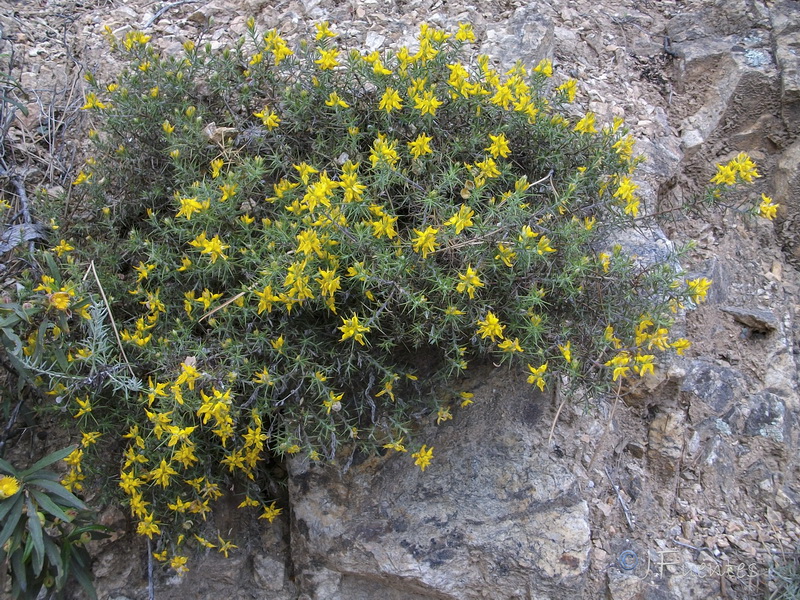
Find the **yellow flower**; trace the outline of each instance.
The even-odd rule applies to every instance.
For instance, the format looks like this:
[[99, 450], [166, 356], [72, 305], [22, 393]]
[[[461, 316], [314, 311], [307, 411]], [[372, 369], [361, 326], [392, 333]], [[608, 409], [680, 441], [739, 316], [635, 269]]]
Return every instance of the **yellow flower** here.
[[399, 94], [396, 90], [390, 87], [387, 87], [379, 103], [379, 110], [385, 110], [388, 114], [393, 110], [401, 110], [403, 105]]
[[628, 202], [634, 198], [634, 193], [640, 187], [636, 184], [628, 177], [623, 177], [620, 181], [617, 189], [613, 195], [614, 198], [618, 198], [626, 202]]
[[268, 506], [264, 505], [263, 513], [257, 518], [262, 519], [267, 519], [271, 524], [274, 520], [274, 519], [282, 513], [282, 508], [275, 508], [275, 502], [273, 502]]
[[185, 566], [188, 561], [188, 557], [180, 555], [176, 555], [171, 558], [169, 562], [169, 566], [175, 570], [180, 577], [189, 570], [188, 567]]
[[336, 92], [332, 92], [329, 96], [325, 103], [328, 107], [334, 107], [338, 106], [343, 108], [347, 108], [350, 106], [343, 100], [342, 100]]
[[339, 64], [337, 60], [339, 50], [335, 48], [329, 50], [325, 50], [318, 48], [321, 57], [315, 61], [321, 70], [331, 70]]
[[575, 125], [574, 131], [577, 131], [581, 133], [596, 133], [597, 131], [595, 127], [595, 114], [591, 112], [587, 112], [585, 116]]
[[268, 312], [272, 312], [273, 304], [280, 301], [280, 297], [274, 294], [271, 286], [267, 284], [261, 292], [255, 291], [254, 293], [259, 299], [259, 303], [257, 309], [257, 313], [260, 314], [266, 310]]
[[15, 477], [3, 475], [4, 476], [0, 476], [0, 500], [3, 500], [15, 495], [20, 490], [20, 482]]
[[420, 450], [412, 454], [412, 457], [415, 458], [415, 465], [419, 466], [420, 470], [424, 472], [425, 468], [429, 465], [432, 459], [433, 455], [433, 447], [427, 448], [427, 445], [423, 445]]
[[70, 293], [63, 291], [58, 291], [60, 292], [55, 292], [49, 295], [48, 299], [49, 305], [57, 309], [58, 310], [65, 311], [69, 308], [70, 300]]
[[[574, 102], [577, 90], [577, 80], [573, 79], [570, 79], [556, 88], [556, 91], [564, 93], [567, 97], [567, 101], [570, 103]], [[616, 148], [616, 144], [613, 146]]]
[[492, 311], [488, 311], [484, 320], [477, 322], [479, 328], [476, 332], [484, 339], [489, 336], [493, 342], [497, 341], [494, 338], [504, 339], [503, 330], [505, 326], [501, 324], [498, 318]]
[[185, 468], [188, 468], [199, 461], [196, 456], [194, 451], [195, 447], [193, 445], [185, 444], [178, 451], [173, 454], [173, 459]]
[[700, 303], [706, 300], [707, 292], [713, 282], [704, 277], [692, 280], [687, 280], [688, 292], [696, 303]]
[[472, 225], [473, 225], [472, 217], [476, 213], [469, 206], [462, 204], [458, 212], [444, 223], [445, 226], [454, 225], [457, 234], [460, 234], [463, 229]]
[[58, 257], [61, 257], [63, 254], [74, 250], [74, 247], [69, 244], [66, 240], [62, 239], [58, 245], [54, 246], [51, 250], [56, 253]]
[[413, 142], [407, 142], [411, 155], [415, 158], [419, 158], [419, 157], [433, 152], [429, 144], [433, 138], [422, 133], [421, 132]]
[[571, 342], [568, 341], [564, 346], [559, 345], [559, 348], [563, 356], [567, 363], [571, 363], [571, 350], [570, 348]]
[[159, 553], [155, 552], [152, 553], [153, 558], [154, 558], [160, 562], [166, 562], [167, 558], [168, 552], [165, 548], [163, 551]]
[[544, 255], [545, 253], [549, 253], [556, 252], [556, 249], [550, 247], [550, 241], [548, 237], [543, 235], [541, 236], [537, 245], [537, 251], [539, 255]]
[[676, 350], [676, 355], [682, 356], [685, 350], [691, 346], [691, 343], [688, 339], [681, 338], [669, 345]]
[[759, 215], [764, 218], [772, 220], [776, 217], [777, 209], [780, 205], [776, 203], [773, 203], [772, 199], [764, 194], [761, 194], [761, 202], [759, 206]]
[[474, 393], [463, 391], [458, 394], [462, 398], [460, 405], [462, 408], [467, 406], [473, 403]]
[[378, 136], [373, 143], [369, 158], [374, 168], [379, 163], [383, 162], [393, 169], [400, 158], [396, 150], [397, 140], [387, 141], [386, 136], [382, 134], [378, 134]]
[[502, 243], [498, 243], [498, 254], [493, 257], [497, 260], [501, 260], [507, 267], [513, 267], [514, 262], [517, 256], [516, 252]]
[[358, 315], [355, 315], [349, 319], [342, 317], [343, 325], [337, 328], [342, 332], [341, 342], [351, 337], [361, 345], [365, 344], [363, 333], [369, 332], [370, 328], [359, 323]]
[[472, 25], [469, 23], [458, 23], [459, 27], [457, 32], [455, 35], [455, 39], [461, 41], [475, 41], [475, 37]]
[[527, 381], [530, 384], [534, 384], [539, 387], [540, 391], [544, 391], [546, 383], [543, 376], [547, 370], [548, 364], [546, 361], [545, 363], [535, 368], [529, 364], [527, 366], [530, 372]]
[[224, 159], [213, 159], [210, 164], [212, 171], [211, 175], [214, 179], [220, 176], [221, 170], [224, 165]]
[[414, 108], [420, 111], [422, 115], [428, 114], [435, 116], [437, 110], [443, 103], [436, 98], [433, 89], [423, 91], [422, 96], [417, 94], [413, 98], [415, 104]]
[[604, 273], [608, 272], [610, 268], [610, 263], [611, 255], [603, 252], [598, 255], [598, 259], [600, 263], [603, 268]]
[[397, 232], [394, 228], [394, 225], [398, 219], [398, 217], [389, 215], [385, 213], [382, 213], [379, 220], [374, 220], [369, 223], [373, 228], [373, 235], [379, 239], [383, 236], [391, 239], [397, 236]]
[[513, 96], [511, 90], [508, 85], [500, 85], [496, 87], [496, 91], [494, 95], [489, 101], [493, 104], [499, 106], [507, 110], [513, 101]]
[[514, 338], [514, 340], [507, 339], [497, 345], [504, 352], [508, 353], [519, 352], [523, 351], [518, 338]]
[[757, 171], [755, 163], [751, 159], [746, 153], [739, 153], [736, 158], [731, 161], [730, 163], [737, 172], [740, 178], [745, 182], [752, 183], [754, 178], [760, 177], [760, 175]]
[[154, 521], [153, 513], [150, 513], [145, 515], [143, 520], [138, 523], [137, 528], [137, 534], [146, 536], [151, 539], [154, 534], [160, 534], [161, 532], [158, 522]]
[[89, 110], [94, 109], [103, 110], [109, 107], [110, 105], [102, 103], [97, 97], [94, 93], [89, 93], [86, 99], [86, 103], [80, 108], [83, 110]]
[[222, 538], [218, 534], [218, 539], [219, 543], [218, 552], [222, 553], [228, 559], [228, 554], [230, 550], [239, 548], [230, 541], [227, 541]]
[[228, 183], [223, 185], [219, 188], [222, 192], [219, 202], [225, 202], [236, 194], [238, 188], [238, 184], [234, 183]]
[[269, 129], [267, 130], [272, 130], [278, 127], [281, 120], [277, 114], [269, 109], [266, 105], [260, 112], [253, 113], [253, 115], [261, 119], [263, 124]]
[[552, 77], [553, 71], [552, 63], [550, 59], [545, 58], [541, 60], [533, 70], [535, 72], [540, 73], [548, 77]]
[[625, 351], [619, 353], [612, 359], [606, 362], [605, 366], [613, 367], [613, 381], [617, 381], [620, 377], [623, 378], [627, 377], [630, 370], [629, 363], [630, 365], [630, 354]]
[[412, 243], [413, 250], [418, 253], [422, 253], [423, 259], [427, 258], [428, 254], [434, 252], [436, 248], [436, 234], [438, 233], [438, 229], [428, 226], [424, 232], [414, 228], [414, 232], [417, 236]]
[[503, 132], [496, 136], [490, 134], [489, 137], [492, 143], [489, 147], [485, 148], [495, 158], [499, 157], [507, 158], [511, 153], [507, 140]]
[[438, 409], [436, 423], [441, 425], [441, 423], [452, 419], [452, 413], [448, 407], [442, 407]]
[[78, 418], [84, 415], [91, 413], [92, 409], [90, 401], [88, 394], [84, 400], [77, 398], [75, 400], [79, 407], [78, 412], [74, 416], [74, 418]]
[[400, 437], [397, 441], [393, 441], [383, 445], [383, 448], [394, 450], [400, 452], [408, 452], [403, 444], [403, 437]]
[[228, 258], [223, 251], [231, 246], [224, 244], [217, 234], [210, 240], [207, 239], [205, 231], [197, 236], [194, 240], [190, 242], [190, 245], [200, 248], [200, 252], [203, 254], [209, 254], [211, 259], [213, 265], [219, 257], [225, 260]]
[[137, 283], [142, 281], [144, 279], [148, 278], [149, 274], [156, 268], [156, 264], [146, 264], [140, 261], [139, 265], [132, 269], [137, 273]]
[[645, 355], [637, 354], [635, 358], [634, 371], [642, 377], [648, 372], [654, 376], [654, 355]]
[[71, 184], [76, 186], [86, 182], [90, 180], [92, 176], [92, 173], [87, 174], [85, 171], [81, 170], [76, 178]]
[[483, 161], [476, 161], [475, 166], [479, 168], [481, 172], [480, 177], [484, 179], [489, 179], [500, 176], [500, 172], [497, 167], [496, 162], [491, 158], [487, 158]]
[[480, 279], [475, 268], [474, 270], [469, 264], [466, 272], [457, 274], [461, 282], [457, 284], [456, 288], [459, 293], [463, 293], [465, 292], [469, 295], [470, 299], [474, 299], [474, 293], [476, 288], [480, 287], [484, 287], [484, 283]]
[[84, 448], [96, 443], [99, 438], [102, 435], [101, 432], [95, 432], [83, 432], [82, 435], [81, 446]]
[[330, 29], [328, 20], [315, 25], [316, 32], [315, 37], [316, 40], [319, 41], [329, 37], [332, 38], [338, 35]]

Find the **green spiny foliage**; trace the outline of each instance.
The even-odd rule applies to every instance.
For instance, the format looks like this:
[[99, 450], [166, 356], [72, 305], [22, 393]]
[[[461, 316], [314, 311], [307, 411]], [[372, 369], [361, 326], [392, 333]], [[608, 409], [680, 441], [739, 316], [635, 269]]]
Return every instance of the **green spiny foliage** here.
[[[228, 552], [233, 542], [204, 537], [203, 521], [222, 490], [239, 481], [243, 508], [256, 507], [271, 522], [281, 510], [261, 495], [270, 456], [304, 454], [312, 460], [333, 459], [340, 448], [405, 452], [408, 443], [421, 470], [433, 460], [433, 449], [416, 441], [412, 424], [430, 414], [441, 424], [474, 400], [455, 386], [470, 364], [487, 358], [524, 371], [535, 389], [563, 380], [603, 393], [627, 378], [653, 373], [660, 354], [685, 351], [690, 342], [669, 334], [675, 313], [705, 299], [710, 280], [685, 280], [671, 264], [645, 264], [613, 243], [614, 233], [648, 223], [635, 191], [633, 141], [620, 120], [601, 127], [591, 112], [578, 119], [566, 116], [578, 90], [576, 80], [554, 82], [550, 60], [498, 73], [487, 56], [461, 62], [474, 36], [468, 24], [453, 35], [422, 26], [416, 48], [365, 54], [340, 48], [328, 24], [318, 25], [315, 39], [292, 50], [275, 31], [259, 34], [251, 20], [248, 35], [221, 53], [186, 41], [182, 56], [163, 56], [140, 31], [108, 40], [128, 65], [112, 84], [88, 78], [93, 88], [84, 107], [97, 121], [89, 136], [97, 150], [76, 180], [88, 219], [68, 225], [71, 238], [53, 248], [69, 283], [47, 276], [21, 298], [52, 314], [71, 315], [70, 323], [41, 333], [67, 354], [62, 376], [38, 361], [41, 382], [80, 424], [86, 456], [72, 461], [65, 482], [79, 490], [84, 470], [112, 455], [121, 467], [118, 480], [140, 534], [161, 540], [156, 556], [181, 573], [186, 569], [186, 541]], [[744, 154], [721, 168], [706, 199], [719, 203], [725, 187], [757, 176], [753, 163]], [[20, 354], [35, 357], [43, 338], [32, 336]]]

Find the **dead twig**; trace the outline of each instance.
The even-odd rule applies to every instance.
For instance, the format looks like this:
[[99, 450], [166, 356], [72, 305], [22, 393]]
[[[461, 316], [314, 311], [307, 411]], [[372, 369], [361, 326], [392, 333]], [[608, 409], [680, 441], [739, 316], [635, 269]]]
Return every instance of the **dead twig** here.
[[151, 540], [148, 537], [147, 544], [148, 560], [147, 564], [148, 580], [148, 600], [155, 600], [154, 581], [154, 576], [152, 544]]
[[201, 316], [198, 322], [201, 322], [207, 318], [211, 317], [212, 315], [226, 307], [240, 298], [252, 290], [248, 289], [237, 294], [223, 303], [219, 306], [215, 308]]
[[186, 4], [193, 3], [197, 2], [199, 0], [179, 0], [179, 1], [166, 5], [160, 9], [144, 24], [143, 29], [147, 29], [151, 27], [161, 16], [169, 10], [178, 6]]
[[[553, 438], [555, 428], [558, 420], [560, 416], [562, 410], [565, 405], [567, 400], [566, 394], [559, 405], [555, 415], [552, 422], [549, 434], [548, 441], [548, 448], [551, 443]], [[557, 390], [554, 390], [554, 397], [558, 396]]]
[[85, 281], [91, 271], [98, 286], [101, 296], [108, 311], [109, 316], [121, 354], [132, 377], [136, 376], [125, 353], [121, 338], [113, 316], [111, 308], [98, 275], [93, 261], [92, 260], [82, 280]]
[[634, 529], [633, 520], [629, 509], [627, 505], [622, 496], [621, 491], [619, 487], [613, 480], [609, 471], [607, 467], [603, 468], [611, 484], [615, 491], [630, 530], [633, 531]]
[[[28, 203], [27, 194], [25, 188], [24, 182], [19, 175], [13, 175], [9, 177], [9, 181], [13, 184], [20, 204], [20, 208], [25, 225], [32, 227], [33, 223]], [[29, 242], [29, 250], [32, 254], [34, 250], [34, 242], [32, 238]]]

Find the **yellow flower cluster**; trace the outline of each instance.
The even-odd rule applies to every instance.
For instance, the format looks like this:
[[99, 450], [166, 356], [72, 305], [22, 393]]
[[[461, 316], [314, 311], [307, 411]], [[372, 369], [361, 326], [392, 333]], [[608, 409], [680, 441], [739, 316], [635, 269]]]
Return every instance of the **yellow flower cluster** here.
[[[641, 273], [620, 246], [599, 254], [599, 230], [631, 223], [643, 213], [634, 174], [633, 140], [618, 118], [604, 127], [592, 111], [575, 120], [557, 112], [579, 92], [575, 79], [555, 81], [551, 59], [498, 71], [484, 54], [471, 64], [459, 61], [459, 51], [476, 37], [471, 25], [462, 23], [453, 35], [423, 24], [414, 49], [345, 51], [329, 22], [317, 24], [311, 41], [292, 51], [274, 30], [259, 36], [248, 19], [248, 42], [216, 57], [187, 43], [179, 60], [162, 60], [144, 34], [132, 32], [114, 43], [131, 55], [130, 74], [87, 96], [85, 108], [122, 123], [127, 110], [152, 126], [156, 149], [110, 132], [89, 134], [106, 156], [88, 164], [74, 182], [80, 192], [108, 197], [105, 186], [122, 179], [113, 165], [168, 164], [168, 196], [149, 199], [141, 215], [121, 202], [103, 212], [102, 222], [125, 230], [125, 263], [104, 280], [115, 287], [122, 345], [146, 380], [129, 404], [119, 486], [139, 534], [158, 541], [154, 557], [179, 574], [188, 570], [188, 547], [213, 548], [226, 556], [237, 547], [219, 535], [203, 537], [201, 529], [214, 503], [234, 481], [244, 488], [240, 509], [256, 508], [271, 523], [282, 510], [258, 496], [266, 454], [332, 457], [341, 441], [408, 454], [422, 472], [433, 462], [433, 448], [409, 441], [408, 421], [418, 413], [431, 381], [450, 381], [465, 370], [473, 353], [490, 353], [496, 361], [522, 364], [529, 384], [543, 393], [556, 377], [622, 379], [654, 374], [659, 353], [685, 353], [690, 342], [669, 337], [669, 310], [702, 303], [712, 283], [703, 277], [669, 285], [675, 274]], [[109, 418], [102, 396], [54, 385], [53, 393], [69, 398], [71, 414], [84, 429], [81, 446], [69, 457], [68, 486], [80, 490], [85, 461], [99, 437], [97, 422]], [[81, 305], [73, 288], [44, 279], [38, 289], [58, 317]], [[712, 183], [719, 187], [759, 177], [750, 158], [742, 154], [720, 168]], [[443, 425], [474, 400], [470, 392], [450, 392], [430, 410], [429, 418]], [[215, 102], [197, 101], [181, 79], [215, 72]], [[69, 348], [70, 365], [79, 370], [99, 359], [98, 349], [85, 342]], [[52, 250], [69, 264], [77, 241], [66, 235]], [[757, 213], [775, 218], [778, 205], [764, 195]]]

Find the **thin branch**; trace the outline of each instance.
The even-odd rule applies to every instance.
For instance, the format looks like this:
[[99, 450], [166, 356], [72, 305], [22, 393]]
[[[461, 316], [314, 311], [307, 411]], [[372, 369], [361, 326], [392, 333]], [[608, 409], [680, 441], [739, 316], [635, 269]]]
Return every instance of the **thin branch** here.
[[198, 322], [201, 322], [205, 319], [210, 317], [217, 312], [221, 310], [237, 300], [243, 296], [247, 293], [252, 292], [252, 290], [248, 288], [248, 290], [240, 292], [217, 307], [206, 313], [201, 316]]
[[[551, 443], [553, 438], [555, 428], [561, 412], [567, 401], [568, 397], [565, 394], [557, 410], [552, 422], [548, 439], [548, 447]], [[557, 395], [557, 391], [554, 389], [554, 395]]]
[[7, 423], [0, 438], [0, 458], [4, 455], [5, 446], [12, 429], [17, 419], [25, 399], [24, 395], [20, 395], [20, 398], [10, 415]]
[[[19, 200], [24, 222], [27, 226], [33, 224], [28, 204], [28, 201], [26, 192], [22, 178], [18, 175], [12, 175], [9, 179], [14, 186]], [[34, 251], [34, 242], [31, 238], [29, 242], [29, 250], [32, 254]]]
[[610, 483], [614, 489], [626, 519], [628, 525], [631, 531], [635, 530], [634, 529], [633, 520], [628, 507], [621, 494], [621, 491], [619, 487], [613, 480], [609, 471], [607, 467], [605, 467], [605, 471]]
[[186, 4], [193, 3], [197, 2], [199, 0], [179, 0], [179, 1], [166, 5], [160, 9], [144, 24], [143, 29], [147, 29], [151, 27], [161, 16], [169, 10], [176, 7]]
[[110, 320], [113, 328], [120, 352], [132, 377], [135, 378], [135, 374], [125, 353], [121, 338], [112, 313], [111, 307], [98, 276], [93, 259], [82, 280], [85, 281], [90, 271], [92, 272], [109, 315]]
[[153, 568], [152, 543], [148, 537], [147, 544], [148, 560], [147, 564], [148, 578], [148, 600], [155, 600]]

